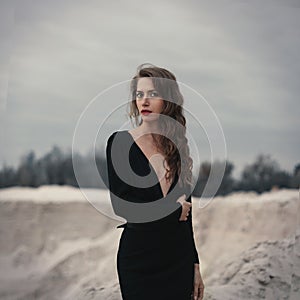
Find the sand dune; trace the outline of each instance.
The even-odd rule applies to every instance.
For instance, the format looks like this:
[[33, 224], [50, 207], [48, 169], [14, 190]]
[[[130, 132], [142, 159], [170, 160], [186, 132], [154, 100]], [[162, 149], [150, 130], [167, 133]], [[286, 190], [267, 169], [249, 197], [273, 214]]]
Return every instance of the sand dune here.
[[[0, 299], [104, 299], [117, 300], [121, 299], [117, 280], [116, 265], [116, 253], [119, 239], [122, 229], [115, 229], [120, 222], [107, 217], [111, 212], [107, 191], [88, 189], [83, 192], [96, 204], [100, 202], [105, 211], [103, 215], [92, 204], [87, 201], [81, 191], [72, 187], [44, 186], [37, 189], [14, 187], [0, 191], [1, 216], [0, 221]], [[204, 208], [198, 208], [199, 198], [193, 198], [193, 217], [195, 238], [200, 257], [201, 271], [206, 289], [205, 299], [294, 299], [300, 292], [300, 265], [299, 233], [295, 233], [299, 226], [297, 217], [299, 213], [299, 194], [297, 190], [280, 190], [259, 195], [255, 193], [237, 193], [224, 197], [217, 197]]]

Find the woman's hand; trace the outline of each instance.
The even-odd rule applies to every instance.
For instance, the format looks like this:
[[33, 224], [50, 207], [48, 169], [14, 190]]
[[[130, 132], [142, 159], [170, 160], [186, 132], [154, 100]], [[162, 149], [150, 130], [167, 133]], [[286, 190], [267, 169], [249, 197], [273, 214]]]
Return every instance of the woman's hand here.
[[199, 264], [194, 264], [194, 284], [193, 299], [196, 300], [202, 300], [204, 295], [204, 286], [202, 278], [200, 273]]
[[179, 221], [187, 221], [187, 218], [189, 214], [190, 209], [192, 205], [192, 203], [186, 201], [185, 198], [186, 200], [186, 196], [184, 193], [182, 196], [177, 199], [179, 200], [175, 201], [181, 203], [182, 207], [182, 211], [181, 215], [179, 219]]

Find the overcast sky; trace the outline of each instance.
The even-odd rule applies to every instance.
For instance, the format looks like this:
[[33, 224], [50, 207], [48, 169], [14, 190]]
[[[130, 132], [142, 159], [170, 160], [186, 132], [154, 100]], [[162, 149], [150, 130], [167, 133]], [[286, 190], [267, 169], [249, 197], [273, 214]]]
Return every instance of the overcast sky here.
[[[75, 127], [80, 116], [91, 100], [104, 90], [131, 78], [139, 64], [147, 62], [169, 69], [175, 74], [178, 80], [192, 88], [204, 97], [220, 122], [226, 142], [227, 158], [235, 164], [235, 177], [246, 164], [252, 163], [259, 153], [271, 154], [272, 158], [278, 161], [281, 167], [289, 171], [300, 161], [299, 116], [299, 102], [300, 4], [299, 0], [245, 1], [173, 1], [64, 1], [0, 1], [0, 84], [1, 138], [0, 163], [17, 166], [22, 155], [33, 148], [39, 158], [56, 144], [67, 150], [71, 148]], [[102, 97], [103, 106], [91, 114], [90, 123], [99, 125], [123, 101], [117, 86], [114, 93]], [[125, 119], [110, 117], [103, 127], [106, 134], [123, 125]], [[200, 111], [204, 112], [201, 98], [194, 97], [189, 107], [198, 118], [202, 118]], [[203, 150], [208, 147], [198, 141], [200, 160], [211, 159]], [[80, 149], [83, 153], [92, 147], [83, 135]], [[200, 131], [193, 130], [192, 135], [196, 138]], [[92, 132], [87, 126], [85, 130], [88, 137]]]

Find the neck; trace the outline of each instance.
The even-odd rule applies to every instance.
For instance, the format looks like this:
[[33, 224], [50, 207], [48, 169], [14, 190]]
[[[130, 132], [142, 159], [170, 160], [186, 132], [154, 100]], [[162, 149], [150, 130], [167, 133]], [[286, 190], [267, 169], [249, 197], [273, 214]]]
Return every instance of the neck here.
[[140, 128], [140, 132], [144, 134], [158, 134], [160, 132], [159, 127], [157, 122], [144, 122], [138, 127]]

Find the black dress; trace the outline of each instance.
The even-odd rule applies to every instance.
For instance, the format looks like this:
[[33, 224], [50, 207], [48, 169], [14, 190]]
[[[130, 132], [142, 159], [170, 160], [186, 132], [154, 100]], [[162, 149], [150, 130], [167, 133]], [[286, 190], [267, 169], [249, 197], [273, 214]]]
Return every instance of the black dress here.
[[[190, 193], [183, 188], [177, 188], [178, 176], [177, 174], [165, 198], [164, 197], [158, 178], [153, 186], [145, 188], [135, 186], [135, 180], [128, 176], [127, 183], [120, 179], [112, 162], [114, 160], [128, 161], [134, 173], [139, 176], [145, 176], [154, 170], [147, 158], [128, 131], [116, 131], [108, 138], [106, 149], [107, 166], [110, 196], [115, 214], [124, 218], [128, 221], [116, 228], [124, 228], [120, 238], [117, 256], [117, 269], [121, 293], [124, 300], [161, 300], [165, 299], [180, 300], [190, 300], [193, 291], [194, 271], [194, 263], [200, 263], [195, 245], [192, 224], [192, 208], [187, 221], [179, 221], [183, 207], [176, 200], [184, 193], [190, 196], [185, 200], [191, 202]], [[162, 198], [167, 202], [172, 209], [170, 213], [159, 219], [147, 222], [136, 222], [137, 212], [133, 217], [131, 208], [123, 203], [148, 203]], [[146, 212], [142, 209], [137, 213], [141, 215]], [[112, 152], [112, 144], [113, 140], [116, 146]], [[129, 152], [123, 151], [129, 146]], [[127, 200], [122, 202], [119, 198]]]

